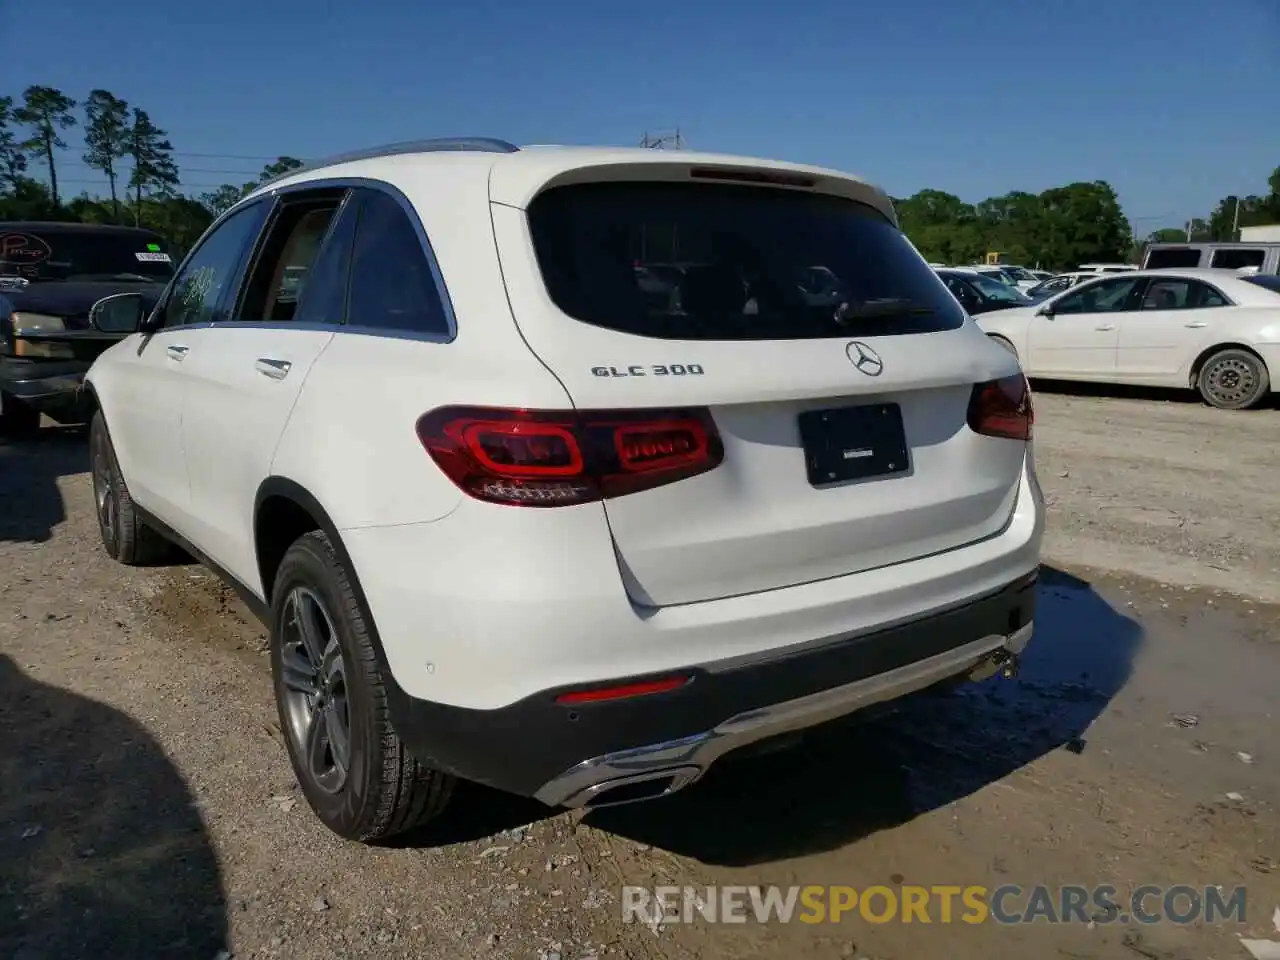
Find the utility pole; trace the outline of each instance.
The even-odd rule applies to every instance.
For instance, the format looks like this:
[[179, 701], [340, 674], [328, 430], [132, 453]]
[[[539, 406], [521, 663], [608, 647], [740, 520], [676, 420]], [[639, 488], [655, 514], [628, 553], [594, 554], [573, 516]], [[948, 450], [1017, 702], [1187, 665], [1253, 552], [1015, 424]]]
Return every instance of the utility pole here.
[[678, 127], [672, 133], [660, 133], [652, 135], [646, 131], [640, 141], [640, 147], [655, 149], [666, 149], [670, 147], [677, 150], [684, 149], [685, 142]]
[[1240, 197], [1236, 195], [1235, 200], [1233, 223], [1231, 241], [1236, 242], [1239, 238], [1239, 225], [1240, 203]]

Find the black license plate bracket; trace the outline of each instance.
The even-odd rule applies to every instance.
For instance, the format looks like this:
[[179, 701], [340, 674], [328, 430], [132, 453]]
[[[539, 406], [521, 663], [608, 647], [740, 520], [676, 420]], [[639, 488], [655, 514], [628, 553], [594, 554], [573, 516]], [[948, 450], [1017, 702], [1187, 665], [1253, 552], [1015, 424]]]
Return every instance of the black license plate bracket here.
[[799, 414], [798, 423], [805, 456], [808, 479], [812, 486], [821, 486], [899, 474], [909, 470], [910, 462], [901, 410], [897, 403], [880, 403], [807, 411]]

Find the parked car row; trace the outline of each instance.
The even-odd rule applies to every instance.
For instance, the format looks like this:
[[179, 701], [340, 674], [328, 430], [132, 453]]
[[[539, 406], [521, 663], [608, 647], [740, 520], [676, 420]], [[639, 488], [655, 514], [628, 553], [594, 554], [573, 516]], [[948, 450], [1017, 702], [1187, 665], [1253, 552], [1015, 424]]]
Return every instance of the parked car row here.
[[1241, 276], [1223, 270], [1171, 269], [1131, 271], [1122, 274], [1086, 276], [1041, 302], [977, 316], [979, 326], [1017, 356], [1027, 376], [1194, 389], [1211, 405], [1229, 410], [1255, 407], [1271, 395], [1273, 373], [1280, 370], [1280, 278], [1265, 275]]

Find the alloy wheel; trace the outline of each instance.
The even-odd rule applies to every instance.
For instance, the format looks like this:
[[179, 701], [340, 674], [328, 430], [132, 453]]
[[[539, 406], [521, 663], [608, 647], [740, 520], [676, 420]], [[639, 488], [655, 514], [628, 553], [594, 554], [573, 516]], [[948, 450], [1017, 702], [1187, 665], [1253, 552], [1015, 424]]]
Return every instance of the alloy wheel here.
[[314, 590], [299, 586], [292, 589], [286, 599], [281, 628], [281, 659], [284, 707], [289, 735], [296, 755], [316, 786], [326, 793], [337, 794], [346, 785], [350, 766], [351, 741], [345, 664], [333, 619], [320, 596]]

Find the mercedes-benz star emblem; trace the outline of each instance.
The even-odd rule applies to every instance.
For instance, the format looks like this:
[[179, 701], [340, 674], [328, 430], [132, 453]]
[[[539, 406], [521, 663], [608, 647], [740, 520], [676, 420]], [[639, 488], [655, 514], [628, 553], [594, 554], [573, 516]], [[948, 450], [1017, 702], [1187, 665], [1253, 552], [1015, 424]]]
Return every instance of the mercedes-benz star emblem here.
[[856, 368], [865, 374], [872, 377], [879, 376], [883, 369], [883, 361], [876, 351], [867, 345], [859, 341], [850, 341], [846, 347], [846, 353], [849, 360]]

